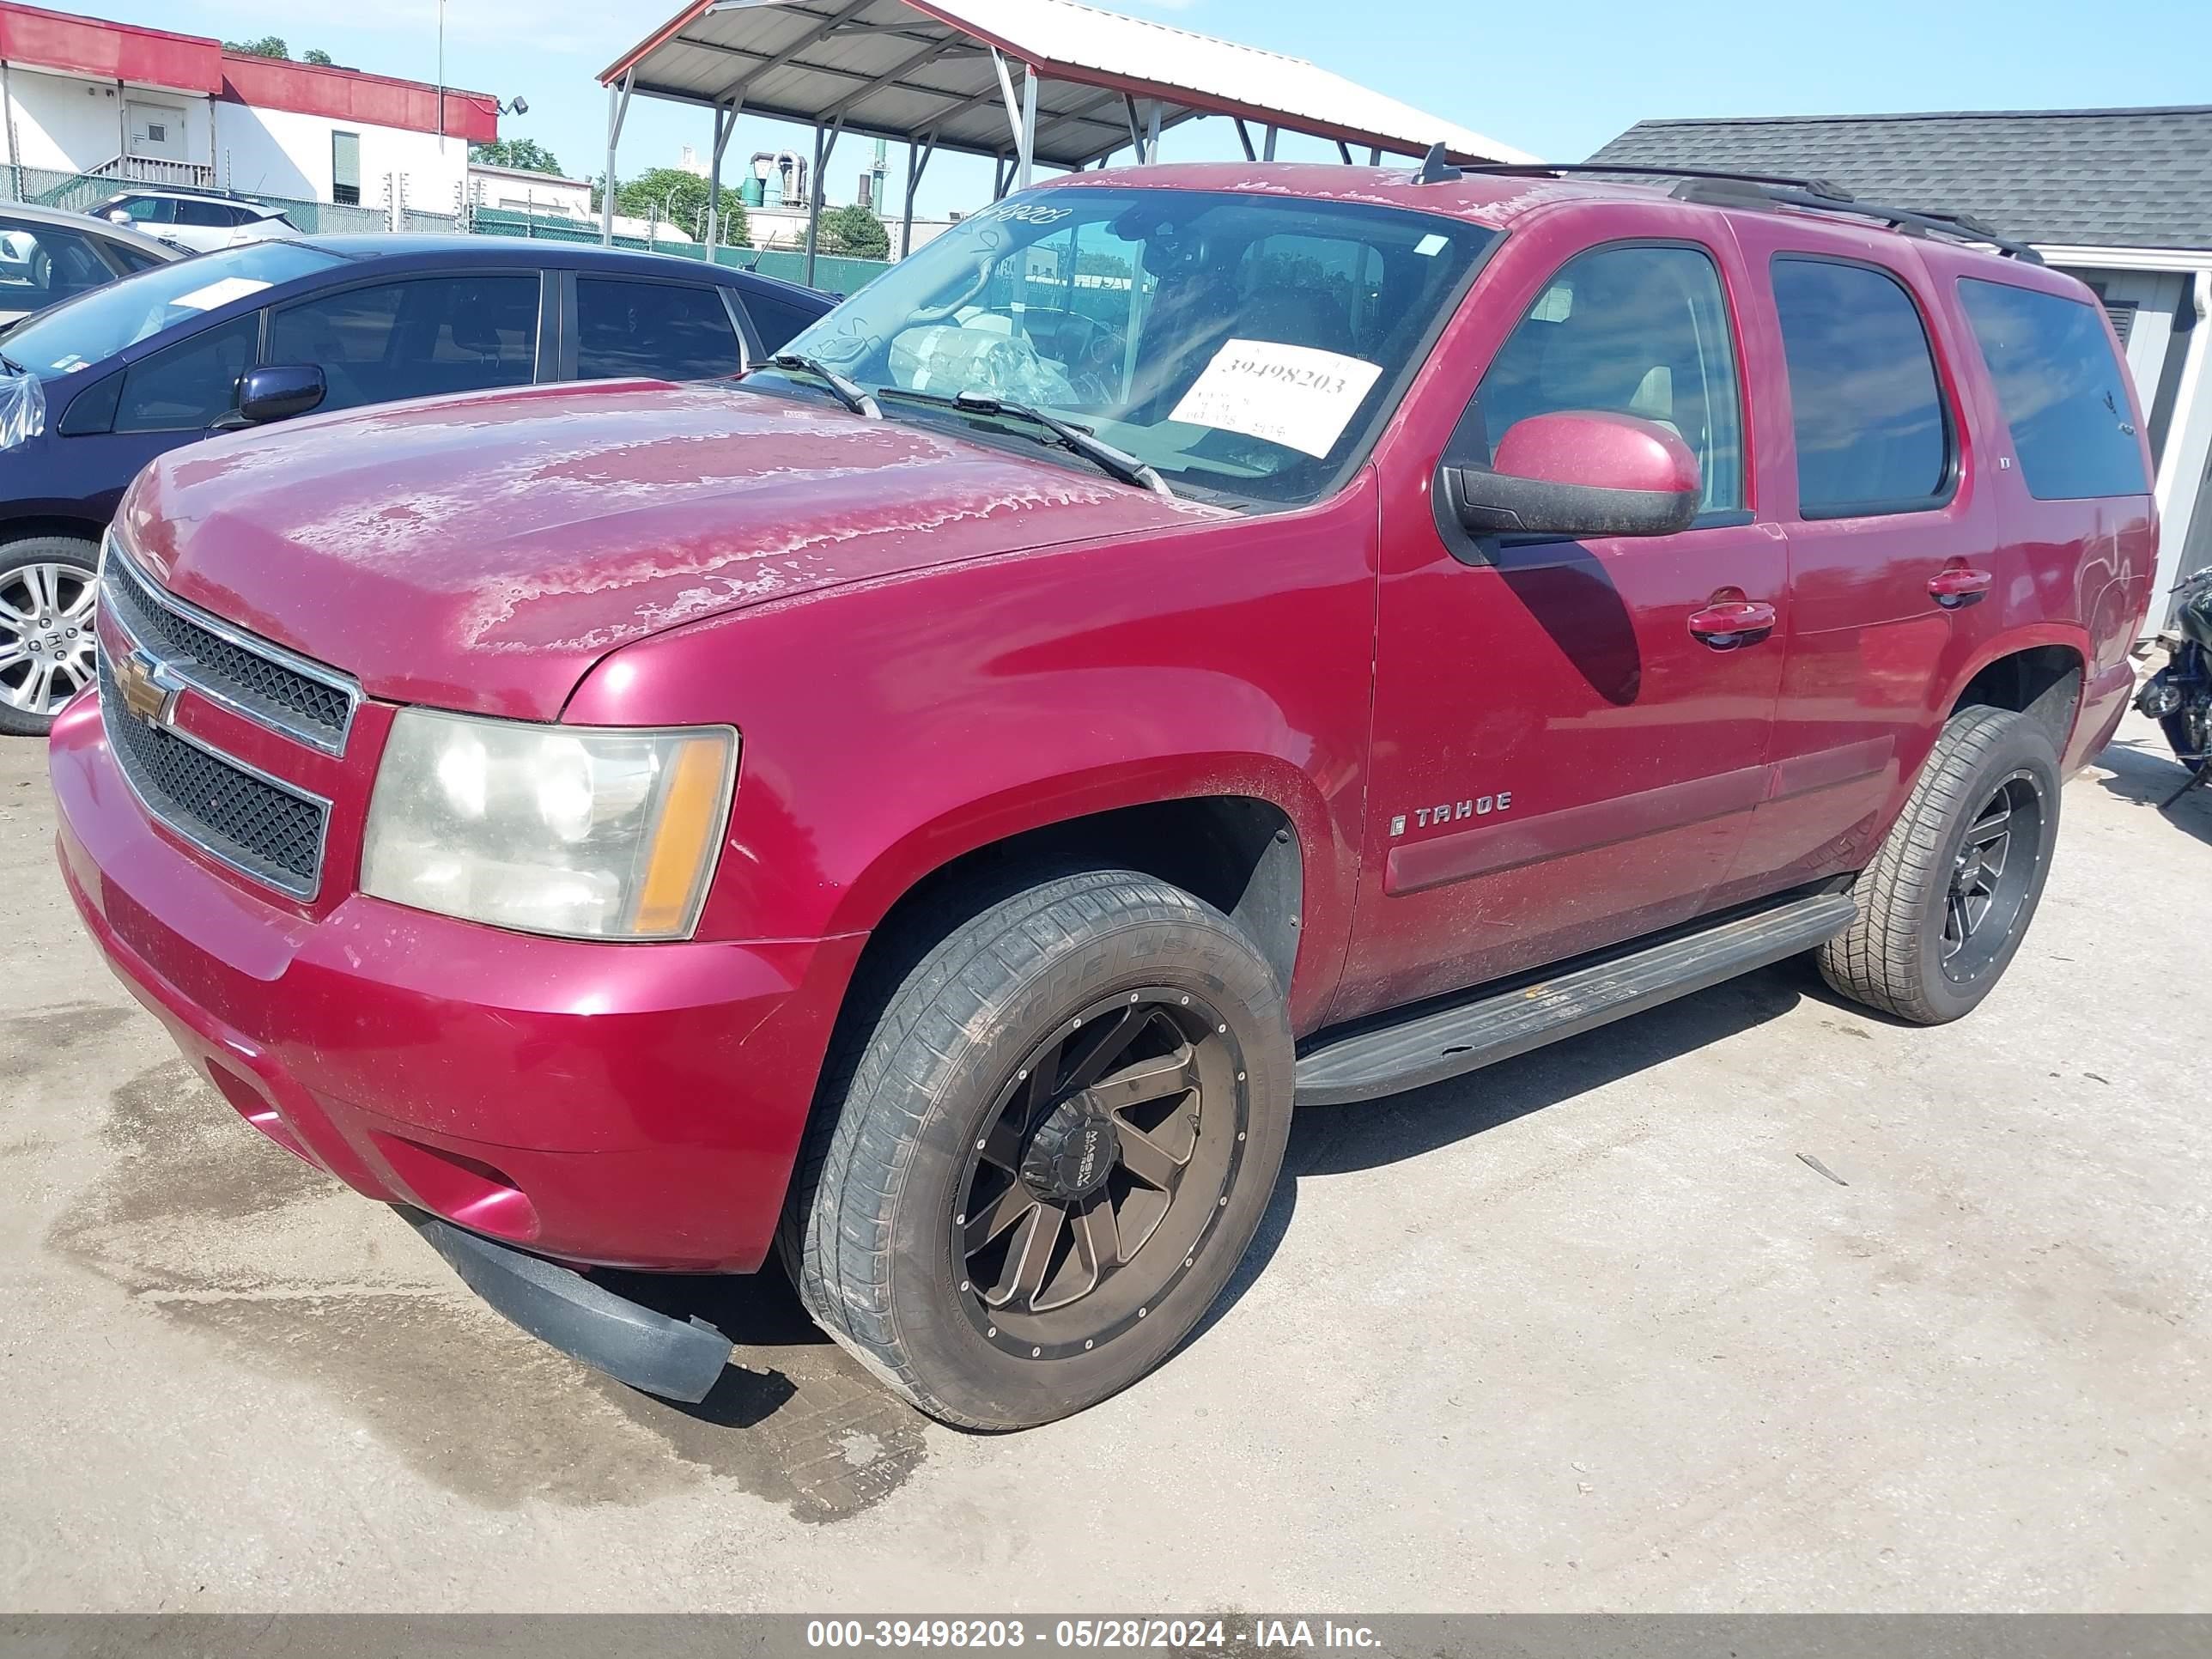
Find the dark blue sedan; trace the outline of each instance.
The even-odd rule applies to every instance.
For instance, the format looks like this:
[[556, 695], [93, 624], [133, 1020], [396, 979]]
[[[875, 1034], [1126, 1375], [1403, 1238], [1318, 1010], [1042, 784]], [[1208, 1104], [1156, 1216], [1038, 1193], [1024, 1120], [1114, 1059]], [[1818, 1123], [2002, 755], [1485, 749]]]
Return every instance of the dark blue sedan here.
[[775, 350], [835, 303], [829, 296], [748, 272], [664, 257], [520, 239], [374, 236], [254, 242], [162, 266], [39, 313], [0, 337], [0, 732], [34, 734], [92, 675], [91, 611], [99, 540], [126, 485], [151, 458], [204, 436], [310, 412], [504, 386], [638, 376], [686, 380], [727, 375]]

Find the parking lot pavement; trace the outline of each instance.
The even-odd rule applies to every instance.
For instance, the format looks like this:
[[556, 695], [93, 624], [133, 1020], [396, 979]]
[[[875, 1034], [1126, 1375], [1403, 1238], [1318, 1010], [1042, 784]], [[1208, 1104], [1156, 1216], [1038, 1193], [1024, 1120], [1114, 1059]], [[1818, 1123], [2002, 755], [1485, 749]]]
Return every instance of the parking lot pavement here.
[[704, 1305], [738, 1338], [738, 1370], [692, 1413], [625, 1390], [538, 1346], [473, 1300], [404, 1224], [263, 1143], [183, 1066], [82, 937], [53, 869], [41, 750], [15, 739], [0, 748], [0, 858], [9, 1000], [0, 1158], [0, 1606], [10, 1608], [1200, 1610], [1978, 1608], [2200, 1609], [2212, 1604], [2211, 1113], [2202, 1059], [2212, 960], [2212, 797], [2154, 810], [2181, 776], [2148, 726], [2131, 720], [2119, 745], [2068, 788], [2059, 859], [2039, 920], [2008, 981], [1975, 1018], [1937, 1031], [1899, 1028], [1830, 999], [1800, 966], [1768, 972], [1464, 1080], [1376, 1105], [1308, 1113], [1253, 1260], [1213, 1321], [1156, 1377], [1079, 1419], [1014, 1438], [954, 1433], [893, 1406], [805, 1325], [777, 1279], [723, 1285]]

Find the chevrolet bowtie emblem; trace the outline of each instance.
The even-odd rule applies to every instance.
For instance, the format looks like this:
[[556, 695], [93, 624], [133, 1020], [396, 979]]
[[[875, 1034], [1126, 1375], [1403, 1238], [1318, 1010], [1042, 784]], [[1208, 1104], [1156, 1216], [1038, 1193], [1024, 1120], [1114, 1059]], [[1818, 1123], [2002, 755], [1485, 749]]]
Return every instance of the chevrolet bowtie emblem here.
[[143, 650], [136, 650], [117, 661], [111, 672], [125, 712], [149, 725], [163, 726], [168, 724], [179, 684], [168, 673], [164, 666]]

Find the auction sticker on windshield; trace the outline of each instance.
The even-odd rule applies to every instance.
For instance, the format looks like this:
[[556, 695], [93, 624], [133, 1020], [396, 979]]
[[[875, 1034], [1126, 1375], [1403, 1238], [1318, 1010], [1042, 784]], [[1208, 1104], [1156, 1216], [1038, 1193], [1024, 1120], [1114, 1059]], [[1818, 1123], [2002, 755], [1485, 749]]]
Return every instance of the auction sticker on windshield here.
[[1273, 441], [1318, 458], [1328, 455], [1382, 372], [1380, 365], [1330, 351], [1279, 343], [1233, 338], [1223, 345], [1170, 416], [1172, 421], [1233, 431]]

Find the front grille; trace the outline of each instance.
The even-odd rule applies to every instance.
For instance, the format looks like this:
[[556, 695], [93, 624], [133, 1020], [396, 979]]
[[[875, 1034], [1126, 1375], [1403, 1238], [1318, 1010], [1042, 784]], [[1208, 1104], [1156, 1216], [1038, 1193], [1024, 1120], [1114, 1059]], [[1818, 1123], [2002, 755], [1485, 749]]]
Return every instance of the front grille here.
[[104, 565], [100, 602], [128, 633], [166, 663], [176, 677], [267, 726], [331, 753], [342, 752], [358, 695], [345, 678], [239, 634], [210, 617], [204, 621], [145, 580], [111, 544]]
[[105, 653], [98, 665], [99, 694], [105, 730], [119, 767], [150, 813], [204, 850], [252, 878], [301, 899], [312, 898], [319, 890], [328, 804], [275, 783], [164, 728], [137, 719], [124, 710]]

